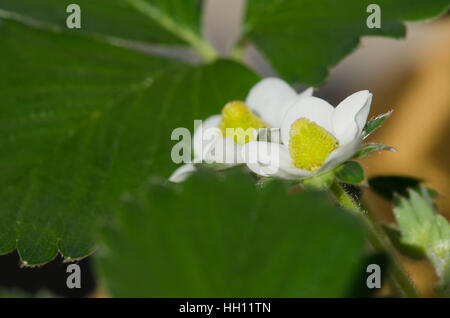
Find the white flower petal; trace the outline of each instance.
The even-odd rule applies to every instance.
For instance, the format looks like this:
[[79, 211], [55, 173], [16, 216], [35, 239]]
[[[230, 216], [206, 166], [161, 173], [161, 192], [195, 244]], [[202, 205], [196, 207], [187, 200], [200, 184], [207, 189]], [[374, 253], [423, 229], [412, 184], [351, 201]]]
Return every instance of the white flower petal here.
[[286, 82], [278, 78], [266, 78], [255, 85], [250, 91], [246, 99], [246, 105], [259, 116], [269, 125], [272, 127], [280, 127], [281, 121], [288, 106], [297, 96], [296, 91]]
[[344, 145], [352, 141], [361, 134], [365, 125], [370, 109], [372, 99], [372, 95], [369, 91], [366, 90], [355, 93], [349, 96], [340, 103], [336, 108], [333, 114], [332, 121], [335, 136], [341, 145]]
[[203, 158], [206, 163], [213, 163], [238, 164], [244, 163], [241, 153], [242, 148], [239, 144], [235, 143], [233, 139], [224, 137], [218, 137], [209, 146], [204, 153], [204, 157]]
[[221, 115], [214, 115], [207, 118], [206, 120], [202, 121], [202, 125], [194, 131], [193, 142], [194, 157], [197, 159], [203, 158], [203, 155], [212, 142], [216, 140], [216, 138], [220, 136], [220, 131], [211, 128], [217, 128], [221, 120]]
[[284, 150], [282, 145], [263, 141], [253, 141], [246, 144], [242, 147], [242, 156], [249, 169], [259, 175], [272, 177], [277, 176], [280, 171], [280, 165], [288, 163], [290, 159], [289, 154]]
[[180, 183], [185, 181], [196, 169], [193, 164], [185, 164], [175, 170], [169, 178], [169, 181], [175, 183]]
[[285, 179], [294, 180], [298, 180], [303, 179], [312, 175], [314, 174], [311, 171], [303, 169], [299, 169], [292, 165], [288, 166], [284, 166], [280, 167], [281, 172], [286, 175]]
[[297, 97], [300, 98], [311, 97], [313, 95], [314, 89], [313, 87], [308, 87], [310, 88], [305, 89], [303, 92], [299, 93]]
[[331, 118], [332, 118], [334, 107], [324, 100], [316, 97], [305, 97], [296, 99], [294, 103], [291, 105], [284, 118], [281, 125], [281, 135], [282, 141], [286, 146], [289, 145], [290, 133], [291, 126], [298, 118], [306, 118], [314, 122], [325, 129], [330, 133], [334, 135]]
[[242, 155], [249, 169], [259, 175], [269, 177], [279, 177], [285, 179], [296, 180], [311, 174], [309, 171], [301, 170], [294, 167], [289, 153], [287, 147], [281, 144], [259, 141], [253, 141], [244, 145], [242, 149]]
[[340, 164], [351, 158], [355, 154], [359, 147], [362, 141], [362, 137], [358, 137], [349, 143], [336, 149], [330, 153], [323, 165], [319, 169], [316, 173], [320, 173], [332, 170], [333, 169]]
[[257, 132], [255, 138], [259, 140], [260, 141], [265, 141], [275, 143], [281, 143], [281, 135], [280, 128], [260, 128]]

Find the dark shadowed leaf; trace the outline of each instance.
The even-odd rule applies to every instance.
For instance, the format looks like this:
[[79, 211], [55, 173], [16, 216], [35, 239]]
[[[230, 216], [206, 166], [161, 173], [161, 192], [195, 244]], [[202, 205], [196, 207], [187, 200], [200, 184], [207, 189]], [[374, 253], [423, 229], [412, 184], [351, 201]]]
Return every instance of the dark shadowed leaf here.
[[[392, 202], [395, 194], [408, 197], [408, 189], [419, 189], [422, 180], [413, 177], [405, 176], [377, 176], [369, 179], [368, 182], [370, 188], [383, 197]], [[431, 189], [427, 188], [427, 190], [430, 196], [434, 197], [438, 195], [437, 192]]]
[[112, 295], [122, 297], [337, 297], [349, 295], [352, 278], [360, 273], [364, 242], [364, 231], [357, 218], [332, 204], [324, 193], [306, 191], [291, 196], [284, 185], [278, 181], [271, 182], [262, 189], [255, 187], [254, 180], [250, 175], [234, 173], [221, 176], [198, 173], [177, 187], [161, 184], [162, 180], [154, 179], [139, 195], [126, 197], [120, 206], [117, 226], [106, 231], [103, 248], [98, 255], [101, 276]]
[[354, 277], [353, 282], [352, 288], [350, 294], [351, 297], [362, 298], [376, 297], [376, 294], [378, 290], [377, 288], [368, 288], [367, 281], [370, 274], [366, 271], [369, 265], [374, 264], [380, 266], [381, 272], [381, 285], [383, 286], [384, 282], [387, 279], [390, 267], [390, 261], [389, 257], [386, 253], [378, 252], [374, 252], [366, 256], [363, 260], [360, 266], [361, 269], [360, 274]]

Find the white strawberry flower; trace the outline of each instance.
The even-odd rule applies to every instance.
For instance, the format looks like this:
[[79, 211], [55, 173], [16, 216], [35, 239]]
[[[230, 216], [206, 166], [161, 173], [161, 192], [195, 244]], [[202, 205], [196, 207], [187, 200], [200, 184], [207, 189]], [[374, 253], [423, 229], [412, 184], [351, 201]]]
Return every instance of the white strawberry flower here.
[[[307, 97], [297, 100], [290, 105], [281, 122], [281, 144], [258, 141], [251, 141], [243, 146], [242, 155], [249, 168], [258, 175], [284, 178], [294, 180], [305, 179], [331, 170], [354, 156], [363, 140], [364, 129], [371, 105], [372, 95], [369, 91], [365, 90], [353, 94], [346, 98], [335, 108], [324, 100], [316, 97]], [[272, 104], [276, 107], [276, 103]]]
[[[237, 101], [230, 102], [223, 108], [221, 113], [209, 117], [203, 121], [202, 126], [194, 130], [193, 145], [195, 162], [219, 163], [231, 166], [245, 163], [242, 153], [242, 147], [247, 143], [256, 141], [259, 128], [280, 128], [283, 119], [289, 108], [303, 98], [312, 96], [313, 88], [309, 88], [299, 94], [288, 84], [279, 78], [266, 78], [255, 85], [250, 91], [245, 102]], [[175, 171], [168, 180], [174, 182], [183, 182], [195, 169], [194, 165], [190, 163], [182, 166]], [[241, 131], [234, 130], [242, 127]]]

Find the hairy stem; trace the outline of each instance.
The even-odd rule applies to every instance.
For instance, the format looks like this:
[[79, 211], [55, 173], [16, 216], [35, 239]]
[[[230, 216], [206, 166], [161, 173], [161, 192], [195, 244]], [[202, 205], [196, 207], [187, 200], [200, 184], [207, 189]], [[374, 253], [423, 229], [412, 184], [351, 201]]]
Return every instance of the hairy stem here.
[[363, 220], [368, 230], [370, 243], [375, 250], [384, 251], [388, 253], [392, 261], [391, 268], [391, 282], [395, 285], [396, 289], [401, 290], [404, 296], [409, 297], [418, 297], [418, 295], [410, 280], [408, 275], [400, 264], [393, 248], [388, 238], [372, 215], [367, 212], [363, 212], [360, 208], [346, 192], [338, 182], [335, 179], [330, 188], [330, 190], [342, 206], [359, 215]]
[[127, 0], [127, 2], [139, 11], [153, 20], [170, 32], [187, 42], [205, 61], [210, 62], [214, 61], [218, 56], [216, 50], [194, 32], [188, 28], [175, 22], [172, 18], [156, 7], [143, 0]]

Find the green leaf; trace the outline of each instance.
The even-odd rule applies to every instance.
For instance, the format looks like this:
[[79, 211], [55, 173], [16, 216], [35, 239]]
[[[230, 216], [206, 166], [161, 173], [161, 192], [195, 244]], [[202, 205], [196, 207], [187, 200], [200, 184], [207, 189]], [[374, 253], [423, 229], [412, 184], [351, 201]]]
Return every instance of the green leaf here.
[[[201, 30], [201, 9], [202, 1], [198, 0], [89, 0], [78, 0], [74, 2], [57, 0], [1, 0], [0, 9], [25, 16], [44, 23], [72, 32], [85, 32], [153, 43], [170, 44], [188, 44], [187, 33], [191, 37], [201, 38]], [[79, 5], [81, 9], [81, 29], [67, 29], [66, 24], [66, 19], [71, 14], [66, 12], [66, 8], [71, 2]]]
[[378, 116], [372, 119], [366, 123], [364, 130], [364, 138], [366, 138], [370, 135], [377, 129], [381, 126], [386, 119], [390, 117], [393, 112], [393, 110], [390, 111], [384, 114]]
[[139, 195], [126, 198], [120, 206], [117, 226], [106, 231], [103, 248], [97, 255], [100, 274], [110, 292], [117, 297], [340, 297], [348, 295], [352, 278], [359, 273], [363, 257], [364, 231], [357, 218], [331, 203], [324, 192], [312, 192], [306, 191], [293, 195], [288, 194], [287, 188], [280, 181], [273, 181], [261, 189], [256, 187], [253, 178], [247, 174], [229, 174], [222, 176], [196, 173], [182, 185], [171, 187], [162, 185], [156, 180], [143, 189]]
[[0, 298], [59, 298], [49, 291], [45, 290], [41, 290], [39, 291], [34, 295], [28, 293], [21, 290], [15, 289], [5, 290], [7, 289], [0, 289]]
[[388, 236], [392, 243], [399, 252], [414, 259], [423, 259], [425, 256], [425, 252], [420, 246], [414, 245], [409, 244], [402, 241], [402, 234], [400, 230], [396, 227], [391, 225], [387, 225], [383, 224], [382, 227], [385, 232]]
[[66, 258], [75, 259], [90, 255], [97, 245], [97, 226], [110, 218], [111, 212], [120, 196], [132, 191], [150, 176], [156, 173], [166, 178], [176, 167], [170, 158], [171, 149], [177, 141], [171, 141], [171, 131], [178, 127], [193, 128], [193, 121], [220, 112], [221, 107], [229, 100], [245, 98], [248, 91], [259, 79], [254, 73], [234, 62], [222, 61], [203, 67], [194, 67], [161, 59], [153, 58], [101, 43], [87, 40], [77, 35], [55, 34], [31, 29], [12, 23], [3, 23], [0, 27], [0, 59], [6, 63], [0, 63], [0, 84], [2, 100], [0, 110], [0, 254], [10, 252], [16, 247], [25, 266], [46, 263], [56, 256], [58, 251]]
[[387, 36], [397, 38], [404, 37], [406, 32], [405, 27], [401, 21], [410, 21], [430, 18], [446, 11], [449, 6], [448, 0], [435, 0], [431, 1], [415, 0], [380, 0], [376, 2], [381, 8], [381, 29], [369, 29], [366, 24], [367, 17], [371, 14], [366, 12], [368, 4], [375, 3], [371, 0], [260, 0], [249, 0], [243, 38], [241, 43], [250, 40], [258, 47], [281, 76], [292, 82], [300, 81], [306, 84], [317, 86], [325, 80], [328, 74], [328, 68], [334, 65], [358, 47], [361, 36], [368, 35]]
[[366, 144], [362, 144], [360, 148], [354, 156], [353, 159], [361, 159], [374, 152], [383, 151], [397, 151], [395, 148], [391, 147], [378, 143], [364, 143]]
[[402, 234], [401, 241], [406, 244], [416, 246], [423, 250], [433, 265], [438, 275], [441, 279], [439, 287], [441, 292], [446, 293], [444, 294], [450, 297], [450, 223], [443, 217], [435, 212], [427, 197], [426, 188], [422, 193], [409, 189], [409, 199], [400, 197], [397, 198], [394, 203], [394, 214]]
[[362, 167], [358, 162], [352, 161], [348, 161], [338, 167], [334, 170], [334, 173], [337, 179], [342, 182], [347, 183], [354, 184], [358, 184], [363, 182], [365, 178], [364, 175], [364, 171]]
[[[382, 274], [390, 272], [390, 259], [388, 254], [384, 252], [372, 252], [366, 256], [361, 263], [360, 268], [360, 275], [354, 277], [353, 281], [353, 285], [350, 293], [350, 297], [355, 298], [369, 298], [376, 297], [377, 291], [379, 290], [375, 288], [369, 289], [367, 285], [368, 272], [367, 271], [368, 265], [375, 264], [379, 265], [382, 270], [381, 279], [381, 286], [383, 286], [389, 275]], [[401, 295], [398, 296], [401, 297]]]
[[[369, 179], [368, 182], [370, 188], [383, 197], [390, 201], [394, 199], [395, 194], [407, 197], [409, 188], [414, 189], [419, 189], [421, 184], [422, 180], [413, 177], [405, 176], [377, 176]], [[429, 196], [434, 197], [438, 196], [437, 192], [429, 188], [426, 188]]]

